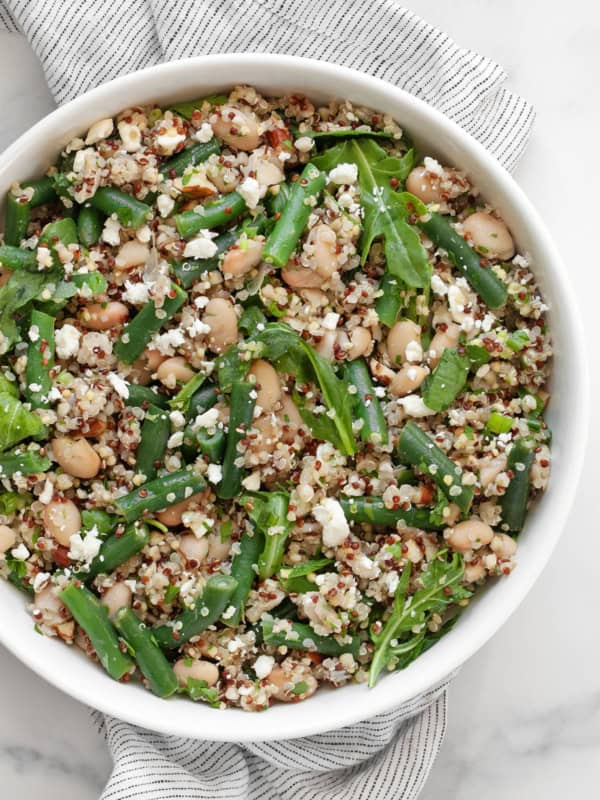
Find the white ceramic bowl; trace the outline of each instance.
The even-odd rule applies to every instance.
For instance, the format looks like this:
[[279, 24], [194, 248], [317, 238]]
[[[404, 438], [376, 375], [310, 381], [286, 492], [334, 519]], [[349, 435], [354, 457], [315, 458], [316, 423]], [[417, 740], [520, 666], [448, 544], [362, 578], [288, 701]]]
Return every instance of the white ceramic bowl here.
[[565, 268], [543, 223], [513, 179], [479, 144], [448, 119], [418, 99], [382, 81], [345, 68], [300, 58], [248, 54], [201, 57], [151, 68], [110, 82], [56, 110], [28, 131], [0, 157], [0, 192], [3, 197], [13, 181], [41, 175], [69, 140], [84, 131], [95, 121], [132, 105], [188, 99], [216, 92], [238, 83], [247, 83], [270, 95], [301, 91], [315, 99], [345, 98], [393, 115], [423, 150], [465, 170], [510, 226], [520, 249], [531, 254], [535, 271], [550, 307], [555, 349], [553, 396], [548, 417], [553, 433], [553, 470], [548, 492], [530, 515], [518, 550], [518, 567], [512, 575], [490, 587], [463, 613], [453, 631], [404, 671], [385, 676], [372, 691], [356, 685], [333, 691], [322, 690], [306, 702], [291, 705], [279, 704], [259, 715], [231, 709], [221, 712], [178, 698], [162, 701], [138, 685], [116, 683], [75, 648], [36, 634], [21, 595], [10, 585], [0, 580], [0, 641], [21, 660], [53, 685], [91, 706], [144, 727], [172, 734], [217, 740], [244, 741], [299, 737], [341, 727], [380, 713], [427, 690], [472, 656], [512, 614], [539, 576], [560, 536], [577, 486], [586, 436], [588, 388], [585, 349], [579, 316]]

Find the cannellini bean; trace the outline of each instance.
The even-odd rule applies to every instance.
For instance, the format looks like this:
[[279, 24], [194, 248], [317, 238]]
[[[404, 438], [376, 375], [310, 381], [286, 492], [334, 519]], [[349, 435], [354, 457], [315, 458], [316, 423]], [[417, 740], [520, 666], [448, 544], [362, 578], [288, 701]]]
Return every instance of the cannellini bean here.
[[0, 525], [0, 554], [4, 553], [8, 550], [13, 547], [16, 541], [16, 534], [9, 526], [5, 525]]
[[184, 383], [194, 377], [195, 373], [188, 364], [185, 358], [178, 356], [165, 359], [157, 368], [156, 373], [159, 381], [169, 388], [175, 388], [177, 383]]
[[244, 275], [260, 264], [265, 241], [263, 237], [255, 237], [257, 238], [244, 240], [243, 246], [237, 244], [230, 248], [225, 255], [220, 267], [223, 274], [237, 276]]
[[395, 396], [403, 397], [412, 393], [422, 384], [428, 373], [427, 369], [419, 365], [411, 364], [405, 364], [393, 378], [390, 384], [390, 393]]
[[285, 392], [281, 398], [281, 415], [285, 423], [297, 426], [302, 426], [304, 423], [296, 405], [290, 395]]
[[179, 550], [188, 562], [195, 562], [195, 565], [200, 565], [206, 558], [208, 551], [208, 542], [205, 537], [201, 538], [197, 538], [194, 534], [185, 534], [179, 538]]
[[500, 534], [495, 534], [490, 545], [491, 549], [499, 558], [506, 559], [512, 557], [516, 552], [517, 548], [517, 544], [515, 540], [507, 534], [502, 533]]
[[406, 189], [425, 203], [440, 203], [444, 199], [442, 195], [440, 176], [428, 172], [424, 166], [419, 166], [414, 168], [408, 176], [406, 183]]
[[445, 348], [454, 348], [458, 345], [461, 328], [453, 323], [446, 323], [446, 330], [438, 330], [430, 342], [428, 353], [428, 359], [430, 364], [434, 366], [438, 363]]
[[52, 625], [58, 625], [64, 622], [68, 614], [66, 608], [57, 596], [54, 586], [50, 584], [35, 594], [34, 601], [34, 608], [42, 612], [44, 624]]
[[271, 364], [264, 360], [260, 359], [253, 362], [249, 370], [248, 374], [256, 379], [256, 391], [257, 393], [256, 404], [261, 407], [264, 411], [271, 411], [281, 396], [281, 387], [278, 374]]
[[146, 264], [150, 254], [150, 249], [148, 243], [143, 243], [135, 239], [126, 242], [121, 246], [115, 260], [115, 265], [118, 270], [128, 270], [140, 265]]
[[490, 259], [497, 259], [506, 260], [512, 258], [515, 252], [514, 241], [507, 227], [503, 221], [485, 212], [477, 212], [466, 218], [463, 224], [463, 232], [465, 236], [472, 244], [474, 248]]
[[386, 342], [387, 350], [390, 360], [393, 365], [399, 365], [407, 360], [407, 348], [415, 349], [420, 346], [420, 328], [416, 323], [409, 320], [402, 320], [395, 323], [389, 331]]
[[147, 368], [153, 372], [157, 370], [160, 365], [168, 358], [158, 350], [149, 349], [147, 348], [143, 354], [147, 364]]
[[161, 363], [168, 358], [157, 350], [146, 349], [138, 359], [132, 364], [127, 376], [129, 380], [141, 385], [147, 385], [151, 380], [153, 374]]
[[221, 353], [230, 345], [238, 342], [238, 321], [233, 304], [229, 300], [222, 298], [212, 298], [206, 306], [204, 311], [203, 322], [211, 327], [208, 340], [209, 348], [216, 353]]
[[368, 356], [371, 352], [373, 348], [373, 339], [370, 331], [366, 328], [359, 326], [351, 331], [349, 336], [351, 345], [347, 353], [348, 360], [353, 360], [362, 356]]
[[284, 172], [280, 166], [272, 161], [263, 159], [258, 161], [256, 169], [256, 178], [260, 185], [265, 186], [272, 186], [281, 183], [285, 178]]
[[380, 362], [373, 358], [369, 359], [369, 368], [372, 375], [374, 377], [381, 383], [388, 386], [394, 378], [396, 374], [393, 370], [387, 367]]
[[74, 477], [89, 479], [95, 477], [99, 471], [101, 466], [100, 458], [92, 446], [84, 437], [58, 437], [51, 441], [53, 455], [55, 459], [66, 473]]
[[260, 141], [260, 135], [257, 117], [252, 111], [225, 104], [221, 109], [220, 115], [212, 124], [214, 134], [233, 149], [250, 151], [256, 149]]
[[95, 303], [89, 304], [85, 306], [79, 315], [79, 319], [82, 325], [88, 329], [99, 331], [106, 330], [123, 325], [129, 317], [129, 311], [126, 305], [120, 302], [110, 302], [105, 304]]
[[330, 361], [334, 361], [334, 346], [337, 340], [337, 331], [326, 330], [315, 347], [316, 351], [324, 358]]
[[307, 239], [307, 245], [312, 248], [313, 259], [316, 270], [324, 279], [330, 278], [337, 269], [338, 265], [337, 252], [337, 238], [335, 233], [328, 225], [321, 223], [312, 228]]
[[485, 577], [485, 565], [481, 562], [473, 564], [465, 564], [464, 573], [464, 580], [468, 583], [473, 583], [478, 581]]
[[157, 519], [163, 524], [169, 527], [174, 527], [182, 524], [182, 516], [192, 502], [197, 501], [203, 498], [203, 493], [198, 493], [178, 503], [170, 506], [156, 514]]
[[217, 188], [205, 175], [200, 172], [191, 175], [189, 181], [184, 185], [182, 185], [182, 193], [187, 197], [192, 197], [196, 199], [212, 196], [217, 194]]
[[494, 533], [490, 526], [475, 517], [457, 524], [452, 530], [447, 540], [453, 549], [462, 552], [477, 549], [485, 545], [489, 544], [492, 540]]
[[173, 669], [178, 679], [180, 686], [185, 687], [189, 679], [206, 681], [209, 686], [213, 686], [219, 681], [219, 670], [215, 664], [206, 660], [194, 659], [190, 664], [187, 658], [181, 658], [174, 663]]
[[109, 617], [112, 619], [120, 608], [131, 606], [132, 596], [132, 590], [123, 582], [116, 582], [101, 596], [101, 603], [107, 608]]
[[273, 696], [284, 703], [290, 700], [289, 693], [285, 690], [291, 687], [291, 682], [289, 677], [279, 665], [275, 665], [268, 676], [268, 681], [277, 687], [277, 691]]
[[281, 279], [292, 288], [297, 289], [303, 289], [320, 288], [324, 281], [323, 277], [315, 270], [305, 267], [300, 267], [289, 264], [281, 270]]
[[502, 454], [495, 458], [483, 460], [480, 465], [479, 476], [480, 483], [484, 488], [491, 484], [501, 472], [505, 469], [507, 461], [506, 456]]
[[78, 508], [73, 501], [66, 499], [58, 499], [52, 501], [46, 505], [43, 514], [43, 521], [46, 531], [61, 545], [65, 547], [70, 547], [70, 537], [81, 530], [81, 516]]
[[227, 560], [230, 554], [232, 543], [231, 539], [227, 538], [223, 542], [219, 533], [208, 534], [206, 538], [208, 543], [208, 556], [209, 560], [218, 561], [223, 561]]

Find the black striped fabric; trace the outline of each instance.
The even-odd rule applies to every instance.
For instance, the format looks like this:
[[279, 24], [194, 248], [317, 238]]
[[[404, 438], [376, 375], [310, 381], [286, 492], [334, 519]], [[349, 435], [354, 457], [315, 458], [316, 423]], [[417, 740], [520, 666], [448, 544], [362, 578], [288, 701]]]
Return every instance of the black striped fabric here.
[[451, 38], [393, 0], [205, 0], [7, 0], [0, 0], [0, 28], [22, 32], [30, 41], [43, 66], [51, 91], [60, 104], [110, 79], [156, 63], [202, 54], [252, 51], [298, 55], [346, 65], [392, 82], [435, 106], [479, 140], [505, 167], [512, 170], [525, 147], [535, 118], [531, 104], [502, 86], [507, 77], [502, 67], [486, 57], [457, 46]]
[[[60, 104], [110, 79], [156, 63], [202, 54], [252, 51], [298, 55], [346, 65], [392, 82], [430, 103], [471, 133], [508, 169], [513, 168], [524, 150], [534, 121], [534, 111], [526, 101], [503, 86], [506, 76], [500, 65], [472, 51], [461, 49], [445, 34], [391, 0], [244, 0], [0, 0], [0, 29], [25, 34], [40, 59], [54, 97]], [[218, 743], [160, 735], [94, 712], [113, 756], [114, 768], [101, 800], [414, 800], [421, 790], [445, 735], [447, 679], [426, 693], [382, 715], [353, 726], [305, 739], [250, 744]]]

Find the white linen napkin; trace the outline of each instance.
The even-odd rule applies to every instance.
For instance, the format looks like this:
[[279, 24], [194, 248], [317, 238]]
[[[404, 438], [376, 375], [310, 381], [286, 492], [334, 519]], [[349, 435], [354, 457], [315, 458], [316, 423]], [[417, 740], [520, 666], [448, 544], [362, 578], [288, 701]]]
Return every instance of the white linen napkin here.
[[[435, 106], [479, 140], [506, 168], [512, 169], [525, 149], [534, 119], [533, 109], [527, 102], [502, 86], [507, 76], [501, 66], [475, 52], [461, 49], [445, 34], [391, 0], [91, 0], [0, 0], [0, 28], [25, 34], [39, 58], [56, 101], [60, 104], [109, 79], [156, 63], [202, 54], [250, 51], [293, 54], [347, 65], [392, 82]], [[430, 691], [378, 717], [341, 730], [303, 739], [239, 745], [163, 736], [108, 717], [97, 716], [114, 760], [114, 768], [101, 800], [168, 800], [223, 800], [413, 800], [418, 796], [444, 738], [446, 719], [446, 689], [451, 676]]]

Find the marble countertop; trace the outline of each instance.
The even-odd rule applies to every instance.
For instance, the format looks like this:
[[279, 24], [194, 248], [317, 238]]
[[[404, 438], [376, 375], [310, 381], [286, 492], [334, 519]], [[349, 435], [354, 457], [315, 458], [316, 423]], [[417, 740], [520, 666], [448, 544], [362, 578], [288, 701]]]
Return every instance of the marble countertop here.
[[[468, 662], [451, 687], [448, 733], [421, 800], [480, 800], [516, 800], [538, 796], [550, 800], [596, 797], [600, 780], [600, 641], [596, 636], [598, 568], [595, 558], [599, 525], [595, 519], [598, 492], [592, 458], [600, 449], [600, 434], [597, 427], [587, 441], [587, 468], [569, 524], [548, 568], [519, 610], [487, 646]], [[600, 160], [597, 154], [600, 108], [597, 99], [597, 79], [600, 72], [600, 11], [590, 0], [574, 0], [567, 6], [557, 0], [503, 0], [455, 0], [451, 5], [429, 0], [414, 0], [409, 7], [452, 35], [459, 44], [483, 52], [503, 64], [509, 75], [509, 85], [534, 103], [538, 115], [532, 141], [515, 175], [545, 219], [572, 274], [590, 342], [598, 344], [593, 325], [597, 319], [596, 296], [600, 296], [600, 269], [589, 247], [598, 230], [596, 196], [600, 182]], [[110, 770], [110, 758], [91, 721], [88, 709], [51, 688], [0, 647], [0, 673], [3, 687], [0, 720], [0, 779], [3, 797], [92, 800], [98, 796]], [[0, 37], [0, 102], [4, 110], [0, 124], [0, 148], [53, 108], [38, 63], [22, 38], [2, 33]], [[597, 352], [590, 352], [593, 396], [600, 394], [600, 361]]]

